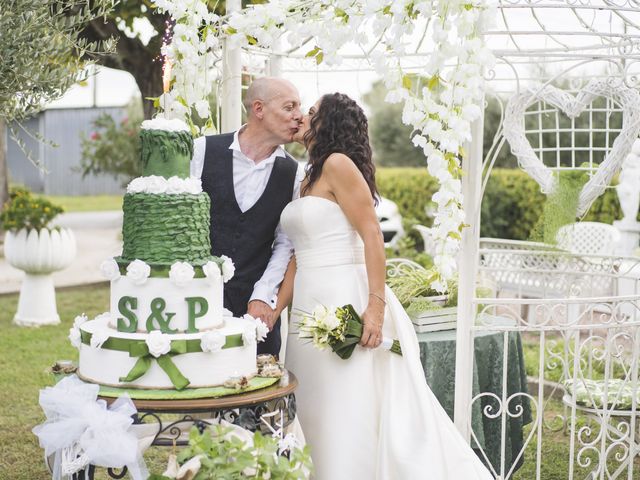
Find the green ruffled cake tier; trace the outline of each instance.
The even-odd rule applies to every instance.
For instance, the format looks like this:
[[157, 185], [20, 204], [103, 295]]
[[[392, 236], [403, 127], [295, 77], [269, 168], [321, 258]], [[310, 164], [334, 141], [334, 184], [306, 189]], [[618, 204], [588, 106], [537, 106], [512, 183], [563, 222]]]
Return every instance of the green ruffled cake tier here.
[[177, 261], [184, 261], [196, 265], [201, 265], [212, 259], [210, 241], [210, 199], [206, 193], [196, 194], [156, 194], [134, 193], [124, 195], [123, 208], [123, 251], [119, 262], [129, 262], [139, 258], [149, 264], [170, 265]]
[[143, 168], [143, 176], [159, 175], [168, 178], [175, 176], [186, 178], [190, 176], [190, 162], [193, 155], [193, 139], [190, 133], [185, 131], [147, 130], [144, 129], [140, 131], [141, 145], [141, 160]]

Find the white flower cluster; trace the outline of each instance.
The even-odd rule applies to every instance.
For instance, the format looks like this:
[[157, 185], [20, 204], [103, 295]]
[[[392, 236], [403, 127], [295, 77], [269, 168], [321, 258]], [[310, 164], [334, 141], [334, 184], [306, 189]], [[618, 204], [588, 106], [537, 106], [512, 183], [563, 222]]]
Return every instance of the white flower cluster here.
[[81, 343], [81, 335], [80, 326], [88, 321], [88, 317], [84, 313], [75, 317], [73, 326], [69, 329], [69, 333], [68, 337], [73, 347], [80, 349]]
[[266, 338], [269, 332], [269, 328], [265, 322], [263, 322], [261, 318], [255, 318], [248, 314], [246, 314], [242, 317], [246, 320], [255, 323], [256, 331], [256, 338], [257, 342], [263, 342]]
[[141, 124], [141, 129], [146, 130], [161, 130], [175, 132], [185, 131], [189, 132], [190, 130], [189, 126], [185, 122], [181, 120], [176, 118], [172, 119], [158, 117], [153, 119], [143, 121]]
[[147, 280], [151, 272], [150, 266], [145, 262], [141, 260], [136, 259], [127, 266], [127, 272], [126, 276], [136, 285], [143, 285]]
[[208, 9], [206, 0], [155, 0], [154, 4], [159, 13], [169, 13], [175, 22], [171, 44], [162, 46], [161, 53], [171, 65], [171, 89], [159, 97], [158, 105], [166, 119], [183, 119], [190, 125], [194, 134], [194, 127], [191, 118], [194, 109], [200, 118], [209, 120], [199, 133], [203, 135], [215, 133], [208, 99], [215, 85], [215, 64], [221, 55], [220, 50], [220, 18]]
[[[300, 47], [309, 36], [314, 37], [314, 47], [306, 54], [320, 63], [335, 65], [342, 63], [338, 50], [348, 42], [360, 45], [363, 51], [368, 51], [371, 64], [384, 81], [389, 93], [386, 100], [393, 103], [404, 102], [403, 122], [414, 128], [413, 143], [422, 148], [427, 158], [428, 172], [439, 181], [440, 189], [432, 198], [437, 206], [432, 235], [437, 244], [434, 262], [440, 275], [431, 286], [440, 291], [446, 290], [446, 281], [454, 276], [464, 220], [461, 175], [462, 144], [471, 140], [471, 123], [480, 116], [483, 91], [483, 70], [494, 62], [493, 56], [484, 43], [481, 34], [495, 15], [495, 9], [488, 0], [438, 0], [426, 1], [404, 0], [370, 0], [362, 3], [349, 0], [324, 0], [320, 2], [297, 0], [272, 0], [268, 4], [254, 5], [229, 17], [229, 41], [237, 45], [255, 44], [267, 48], [278, 38], [286, 39], [292, 47]], [[416, 43], [411, 41], [418, 18], [431, 18], [429, 29], [430, 53], [427, 64], [419, 74], [424, 81], [403, 72], [400, 59]], [[373, 42], [377, 48], [366, 47]]]
[[170, 195], [179, 194], [198, 194], [202, 193], [202, 188], [201, 179], [194, 177], [182, 178], [177, 176], [173, 176], [167, 179], [161, 176], [151, 175], [152, 176], [138, 177], [133, 179], [127, 186], [127, 193], [170, 194]]
[[224, 262], [220, 265], [216, 262], [210, 261], [203, 265], [203, 271], [205, 275], [210, 281], [211, 283], [216, 284], [222, 278], [224, 283], [228, 282], [235, 275], [235, 266], [232, 260], [227, 256], [223, 255], [219, 258]]

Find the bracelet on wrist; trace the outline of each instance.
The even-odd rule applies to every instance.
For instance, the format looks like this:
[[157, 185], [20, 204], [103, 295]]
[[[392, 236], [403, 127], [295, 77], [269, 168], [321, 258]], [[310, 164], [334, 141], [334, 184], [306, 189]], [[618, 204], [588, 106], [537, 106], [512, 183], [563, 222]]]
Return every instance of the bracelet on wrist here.
[[376, 298], [381, 301], [385, 306], [386, 304], [386, 300], [381, 296], [377, 294], [373, 293], [369, 293], [369, 296], [372, 296]]

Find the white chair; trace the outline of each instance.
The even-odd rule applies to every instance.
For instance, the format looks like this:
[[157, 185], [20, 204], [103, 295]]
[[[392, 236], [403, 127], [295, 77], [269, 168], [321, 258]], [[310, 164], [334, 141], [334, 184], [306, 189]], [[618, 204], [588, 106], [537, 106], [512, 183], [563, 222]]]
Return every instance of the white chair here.
[[565, 225], [558, 230], [556, 237], [558, 247], [572, 253], [594, 255], [614, 255], [617, 244], [620, 239], [620, 233], [617, 228], [608, 224], [597, 222], [579, 222], [571, 224]]

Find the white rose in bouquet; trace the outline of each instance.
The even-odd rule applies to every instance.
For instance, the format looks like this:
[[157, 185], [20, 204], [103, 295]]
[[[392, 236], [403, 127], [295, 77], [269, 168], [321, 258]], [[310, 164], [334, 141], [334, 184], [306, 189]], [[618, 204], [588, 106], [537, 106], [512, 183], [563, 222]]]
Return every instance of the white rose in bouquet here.
[[146, 184], [145, 193], [154, 194], [161, 194], [166, 192], [167, 188], [167, 181], [164, 177], [154, 175], [146, 177]]
[[100, 270], [103, 276], [104, 277], [109, 280], [112, 281], [119, 279], [121, 275], [119, 267], [116, 261], [112, 258], [102, 261], [100, 266]]
[[83, 324], [88, 321], [88, 319], [87, 315], [83, 313], [84, 314], [79, 315], [75, 317], [73, 327], [78, 328]]
[[81, 343], [81, 333], [79, 328], [75, 326], [69, 329], [69, 333], [68, 337], [72, 346], [78, 349], [80, 349]]
[[215, 331], [208, 331], [203, 334], [201, 340], [201, 348], [203, 352], [210, 352], [212, 353], [219, 352], [226, 343], [226, 338], [221, 332], [213, 330]]
[[102, 327], [95, 330], [92, 334], [90, 341], [90, 346], [94, 348], [101, 348], [105, 341], [109, 340], [111, 330], [106, 327]]
[[195, 271], [192, 265], [187, 262], [174, 262], [170, 268], [169, 277], [174, 284], [179, 287], [183, 287], [189, 284], [195, 275]]
[[148, 335], [145, 341], [148, 347], [150, 354], [157, 358], [168, 353], [171, 348], [171, 340], [170, 335], [165, 334], [157, 330], [152, 330]]
[[220, 281], [222, 275], [220, 266], [215, 262], [209, 260], [202, 268], [205, 275], [211, 283], [216, 284]]
[[336, 329], [339, 325], [340, 325], [341, 321], [337, 316], [335, 312], [335, 309], [329, 309], [329, 310], [326, 316], [324, 317], [323, 322], [327, 329], [332, 330]]
[[136, 259], [127, 266], [127, 277], [132, 280], [133, 283], [137, 285], [141, 285], [145, 283], [150, 274], [150, 266], [143, 261]]
[[167, 180], [167, 184], [166, 193], [169, 194], [177, 194], [184, 193], [184, 183], [183, 179], [177, 176], [172, 176]]
[[256, 341], [256, 328], [252, 326], [253, 327], [248, 327], [244, 330], [242, 334], [243, 342], [244, 346], [248, 346], [254, 344]]
[[222, 268], [221, 266], [223, 279], [225, 283], [229, 281], [234, 275], [235, 271], [235, 267], [233, 261], [228, 257], [223, 255], [219, 258], [223, 260]]

